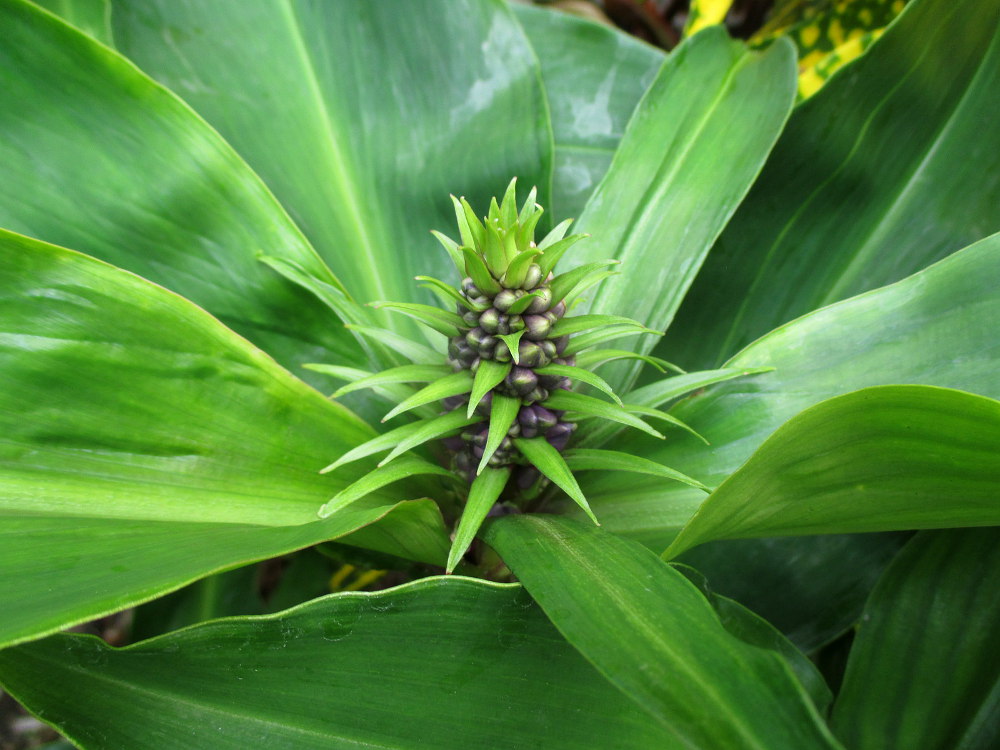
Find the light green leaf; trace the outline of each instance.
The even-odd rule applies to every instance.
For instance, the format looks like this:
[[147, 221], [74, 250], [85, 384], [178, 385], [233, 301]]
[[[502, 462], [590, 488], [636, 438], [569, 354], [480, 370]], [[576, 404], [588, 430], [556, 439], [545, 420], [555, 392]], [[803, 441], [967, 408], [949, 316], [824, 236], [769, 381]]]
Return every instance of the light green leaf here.
[[475, 375], [469, 403], [467, 409], [467, 415], [471, 417], [486, 393], [499, 384], [511, 370], [511, 363], [503, 363], [492, 360], [481, 360]]
[[421, 323], [446, 336], [455, 336], [464, 325], [461, 317], [455, 313], [436, 307], [422, 304], [378, 301], [369, 304], [373, 307], [379, 309], [384, 308], [407, 316]]
[[554, 217], [579, 216], [590, 194], [608, 169], [629, 118], [665, 59], [663, 51], [608, 26], [546, 8], [517, 3], [512, 5], [538, 57], [551, 115], [554, 140], [553, 194], [546, 207]]
[[996, 528], [921, 533], [913, 539], [888, 568], [870, 597], [849, 656], [843, 687], [833, 710], [832, 729], [850, 747], [859, 750], [900, 750], [919, 747], [923, 750], [969, 749], [995, 747], [1000, 731], [995, 720], [1000, 704], [1000, 656], [996, 648], [1000, 618], [1000, 600], [995, 591], [1000, 572], [1000, 535]]
[[993, 177], [1000, 169], [1000, 129], [982, 125], [996, 116], [996, 93], [1000, 71], [1000, 20], [995, 3], [976, 0], [924, 0], [913, 2], [870, 48], [792, 115], [766, 168], [709, 257], [661, 351], [695, 367], [713, 367], [771, 329], [819, 307], [899, 280], [997, 230], [1000, 225], [1000, 184]]
[[465, 266], [466, 272], [480, 290], [489, 294], [497, 294], [501, 289], [499, 284], [490, 272], [481, 256], [470, 247], [464, 245], [461, 250], [465, 259]]
[[520, 340], [524, 334], [526, 329], [521, 330], [510, 334], [497, 334], [497, 338], [501, 339], [506, 344], [515, 365], [519, 364], [519, 344]]
[[536, 248], [519, 253], [511, 262], [504, 275], [504, 279], [505, 285], [509, 288], [514, 288], [519, 287], [524, 283], [527, 272], [534, 259], [541, 251]]
[[443, 356], [433, 349], [423, 345], [409, 337], [403, 336], [385, 329], [354, 325], [346, 325], [347, 328], [378, 344], [381, 344], [399, 353], [414, 363], [423, 364], [437, 364], [441, 362]]
[[1000, 524], [1000, 402], [964, 392], [925, 386], [879, 386], [833, 398], [801, 413], [777, 430], [744, 465], [712, 493], [664, 554], [669, 558], [701, 542], [726, 538], [881, 531]]
[[[537, 243], [537, 247], [543, 251], [550, 250], [550, 260], [545, 262], [544, 257], [540, 260], [540, 264], [545, 263], [552, 263], [551, 258], [551, 248], [557, 243], [563, 240], [568, 229], [575, 220], [570, 218], [562, 221], [553, 228], [541, 241]], [[575, 235], [576, 239], [582, 239], [585, 235]], [[551, 267], [549, 267], [548, 271], [552, 271]]]
[[588, 314], [561, 318], [551, 329], [550, 336], [554, 338], [565, 335], [570, 335], [598, 328], [605, 328], [616, 326], [631, 329], [637, 332], [658, 334], [658, 332], [647, 328], [642, 324], [630, 318], [614, 315]]
[[[684, 373], [684, 370], [669, 362], [660, 358], [640, 354], [624, 350], [604, 349], [606, 350], [594, 350], [582, 352], [576, 356], [577, 366], [588, 369], [593, 369], [603, 364], [622, 359], [633, 359], [640, 360], [650, 365], [659, 372], [663, 373], [668, 369], [678, 373]], [[635, 394], [637, 390], [630, 393]]]
[[467, 393], [472, 389], [473, 379], [468, 371], [462, 370], [439, 378], [404, 400], [391, 410], [381, 420], [385, 422], [400, 414], [418, 407], [451, 397]]
[[752, 646], [728, 633], [700, 592], [677, 571], [658, 560], [649, 550], [599, 529], [554, 516], [524, 515], [500, 518], [488, 524], [484, 539], [498, 552], [567, 639], [617, 687], [669, 730], [677, 747], [778, 749], [839, 748], [784, 660], [775, 652]]
[[505, 437], [516, 419], [521, 406], [520, 398], [507, 396], [495, 392], [492, 399], [488, 434], [482, 458], [477, 469], [477, 474], [481, 474], [491, 458]]
[[564, 356], [574, 355], [593, 346], [609, 341], [651, 332], [647, 329], [630, 324], [631, 325], [616, 325], [604, 327], [597, 330], [573, 336], [565, 350]]
[[340, 536], [387, 514], [401, 497], [386, 490], [323, 522], [315, 521], [315, 509], [328, 497], [359, 476], [354, 470], [332, 479], [316, 473], [330, 453], [346, 452], [373, 433], [358, 418], [291, 376], [266, 355], [194, 305], [159, 287], [87, 256], [0, 231], [0, 483], [0, 569], [18, 573], [0, 577], [0, 597], [6, 604], [0, 623], [0, 643], [17, 642], [108, 613], [177, 588], [207, 574]]
[[105, 44], [113, 47], [110, 20], [110, 0], [40, 0], [36, 4], [50, 11], [77, 28]]
[[539, 471], [567, 494], [595, 524], [601, 525], [593, 513], [574, 476], [560, 453], [543, 437], [529, 439], [519, 438], [514, 440], [515, 445], [528, 461]]
[[[407, 424], [376, 436], [365, 442], [352, 448], [346, 452], [335, 461], [322, 469], [320, 473], [327, 473], [335, 470], [347, 464], [378, 453], [389, 450], [411, 439], [423, 429], [427, 429], [430, 422], [434, 425], [432, 429], [441, 429], [445, 432], [458, 429], [474, 422], [477, 418], [465, 418], [460, 411], [447, 413], [429, 420], [424, 420]], [[418, 440], [418, 444], [424, 440]]]
[[[740, 42], [730, 40], [722, 28], [712, 28], [683, 43], [672, 53], [633, 116], [609, 170], [593, 194], [579, 221], [579, 229], [602, 240], [588, 245], [576, 256], [580, 264], [601, 259], [614, 247], [616, 258], [624, 263], [624, 273], [603, 282], [590, 307], [593, 313], [628, 314], [656, 330], [665, 331], [710, 247], [750, 187], [783, 126], [795, 98], [796, 72], [793, 46], [781, 39], [763, 52], [750, 51]], [[619, 363], [608, 380], [617, 388], [632, 381], [636, 368], [633, 364]], [[635, 349], [647, 354], [655, 342], [641, 339]]]
[[401, 457], [390, 464], [376, 468], [341, 490], [331, 499], [320, 507], [317, 514], [321, 519], [325, 519], [354, 502], [389, 484], [411, 476], [432, 474], [454, 478], [453, 474], [446, 469], [415, 456], [401, 456]]
[[[90, 636], [62, 635], [0, 653], [0, 683], [28, 707], [43, 714], [82, 747], [139, 750], [192, 750], [192, 727], [217, 750], [246, 750], [266, 736], [268, 747], [456, 748], [501, 748], [542, 742], [548, 750], [579, 750], [597, 737], [611, 736], [624, 747], [666, 747], [672, 738], [610, 685], [556, 631], [522, 588], [451, 576], [427, 579], [388, 591], [331, 595], [277, 615], [216, 621], [117, 650]], [[375, 679], [359, 691], [356, 675], [392, 675], [392, 679]]]
[[[382, 385], [415, 382], [426, 382], [435, 380], [450, 372], [451, 368], [446, 365], [434, 365], [412, 364], [389, 369], [357, 379], [334, 392], [333, 397], [338, 398], [353, 391], [372, 388]], [[306, 366], [320, 372], [324, 372], [326, 366], [320, 364]]]
[[571, 411], [586, 417], [599, 417], [633, 427], [653, 436], [662, 439], [663, 435], [639, 418], [632, 414], [624, 408], [608, 402], [581, 394], [567, 391], [558, 391], [550, 394], [544, 405], [549, 408]]
[[471, 544], [483, 521], [505, 487], [512, 471], [511, 467], [481, 469], [469, 489], [468, 497], [456, 530], [446, 567], [446, 572], [451, 573], [460, 561]]
[[[541, 188], [546, 203], [551, 160], [548, 118], [534, 55], [511, 11], [504, 4], [443, 0], [395, 7], [376, 3], [302, 3], [291, 0], [243, 0], [231, 7], [153, 0], [143, 3], [113, 2], [114, 41], [130, 59], [185, 98], [243, 155], [295, 217], [320, 253], [359, 299], [412, 300], [411, 280], [419, 273], [445, 278], [450, 265], [427, 230], [455, 227], [448, 193], [463, 194], [478, 207], [503, 190], [513, 174]], [[378, 85], [359, 85], [358, 71], [377, 71]], [[418, 34], [398, 34], [405, 27], [425, 30]]]
[[548, 375], [560, 377], [568, 377], [593, 386], [607, 395], [620, 406], [622, 405], [621, 399], [615, 394], [608, 383], [602, 378], [594, 373], [577, 366], [551, 364], [541, 368], [535, 368], [536, 374], [544, 376]]
[[[446, 526], [437, 502], [428, 497], [397, 504], [389, 515], [379, 521], [360, 528], [336, 540], [336, 544], [346, 544], [440, 567], [444, 566], [450, 545], [450, 528]], [[432, 486], [428, 490], [439, 489]]]
[[474, 305], [454, 287], [436, 278], [423, 275], [415, 277], [416, 280], [426, 282], [420, 287], [430, 289], [438, 298], [442, 302], [449, 307], [457, 303], [461, 305], [466, 309], [480, 311], [487, 307]]
[[336, 323], [325, 305], [257, 260], [261, 253], [295, 262], [315, 277], [339, 284], [264, 185], [227, 143], [183, 102], [138, 71], [133, 64], [28, 2], [5, 0], [0, 5], [0, 24], [4, 35], [0, 63], [0, 226], [49, 242], [77, 249], [126, 269], [187, 297], [293, 369], [308, 361], [326, 360], [363, 366], [365, 358], [354, 339]]
[[461, 246], [449, 237], [438, 231], [432, 229], [431, 233], [445, 249], [451, 259], [459, 274], [464, 276], [465, 272], [465, 261], [461, 250]]
[[436, 438], [444, 437], [453, 432], [479, 420], [477, 417], [467, 418], [459, 409], [432, 419], [426, 419], [416, 423], [417, 427], [413, 432], [403, 437], [390, 452], [378, 465], [384, 466], [405, 452]]
[[575, 268], [554, 278], [549, 285], [552, 291], [552, 299], [558, 302], [580, 293], [585, 289], [608, 275], [603, 269], [610, 265], [617, 265], [621, 261], [611, 260], [606, 260], [586, 264]]
[[707, 439], [681, 420], [661, 410], [646, 406], [634, 404], [624, 404], [624, 407], [627, 411], [649, 417], [658, 419], [672, 425], [680, 428], [699, 439], [706, 445], [710, 444]]
[[711, 493], [711, 489], [694, 479], [680, 472], [647, 459], [618, 451], [576, 448], [565, 451], [563, 456], [568, 466], [575, 471], [597, 470], [602, 471], [620, 471], [647, 474], [677, 481]]
[[516, 300], [508, 309], [508, 313], [514, 315], [519, 315], [525, 312], [531, 304], [533, 300], [541, 296], [541, 292], [531, 292]]

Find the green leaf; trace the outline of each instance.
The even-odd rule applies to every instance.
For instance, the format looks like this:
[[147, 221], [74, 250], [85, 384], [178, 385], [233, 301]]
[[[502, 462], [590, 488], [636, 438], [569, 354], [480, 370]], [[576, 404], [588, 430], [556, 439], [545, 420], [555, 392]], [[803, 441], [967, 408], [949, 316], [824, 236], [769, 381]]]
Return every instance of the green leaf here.
[[111, 25], [109, 0], [42, 0], [36, 4], [57, 15], [62, 19], [106, 45], [113, 46]]
[[[543, 251], [543, 254], [538, 258], [537, 262], [541, 269], [543, 278], [547, 277], [549, 273], [553, 271], [554, 267], [562, 257], [568, 249], [574, 245], [579, 241], [590, 236], [581, 232], [580, 234], [575, 234], [547, 245], [544, 240], [539, 246]], [[556, 229], [552, 231], [558, 235]]]
[[564, 352], [564, 356], [574, 355], [593, 346], [612, 340], [632, 336], [651, 333], [650, 329], [638, 328], [633, 324], [627, 325], [615, 325], [604, 327], [598, 330], [576, 335], [571, 339]]
[[530, 305], [534, 299], [540, 296], [540, 292], [531, 292], [518, 299], [509, 307], [508, 312], [509, 314], [518, 315], [524, 313]]
[[488, 434], [482, 458], [477, 469], [477, 475], [482, 473], [484, 469], [513, 424], [520, 410], [521, 402], [519, 398], [507, 396], [495, 392], [492, 399]]
[[381, 344], [397, 352], [413, 362], [420, 364], [437, 364], [441, 362], [443, 356], [436, 351], [415, 341], [408, 337], [381, 328], [353, 325], [346, 325], [347, 328], [367, 338], [376, 343]]
[[[358, 547], [440, 567], [444, 566], [450, 545], [450, 528], [446, 527], [438, 504], [429, 497], [398, 504], [389, 515], [375, 523], [360, 528], [338, 539], [337, 543]], [[270, 603], [275, 609], [273, 599]]]
[[[334, 392], [333, 397], [338, 398], [353, 391], [371, 388], [379, 385], [414, 382], [426, 382], [435, 380], [450, 372], [451, 368], [446, 365], [435, 365], [413, 364], [389, 369], [353, 381]], [[324, 371], [325, 366], [320, 364], [308, 365], [309, 368], [320, 372]]]
[[430, 403], [470, 392], [473, 385], [473, 379], [468, 371], [462, 370], [439, 378], [401, 402], [382, 418], [383, 423], [402, 413]]
[[458, 303], [468, 310], [482, 311], [486, 309], [486, 306], [473, 304], [454, 287], [440, 280], [427, 276], [416, 276], [416, 280], [426, 282], [420, 287], [429, 289], [437, 296], [440, 301], [449, 306]]
[[777, 430], [740, 469], [727, 479], [705, 502], [664, 554], [671, 557], [701, 542], [716, 539], [765, 536], [860, 532], [1000, 524], [1000, 402], [964, 392], [925, 386], [879, 386], [833, 398], [801, 413]]
[[340, 405], [328, 401], [198, 307], [157, 286], [89, 257], [0, 231], [0, 427], [5, 438], [0, 446], [0, 569], [18, 573], [0, 577], [0, 596], [6, 605], [0, 623], [0, 644], [17, 642], [114, 611], [177, 588], [210, 573], [333, 538], [385, 516], [401, 497], [386, 490], [323, 522], [315, 521], [315, 509], [327, 498], [360, 475], [354, 470], [332, 479], [316, 473], [330, 453], [346, 452], [372, 435], [371, 429]]
[[677, 571], [657, 560], [654, 554], [632, 542], [568, 519], [534, 514], [500, 518], [487, 525], [485, 540], [499, 553], [561, 632], [604, 676], [670, 731], [676, 746], [712, 748], [757, 748], [771, 750], [839, 747], [780, 655], [748, 644], [727, 632], [701, 593]]
[[522, 251], [512, 260], [507, 269], [504, 276], [505, 285], [509, 288], [519, 287], [524, 283], [527, 272], [534, 259], [541, 251], [535, 248]]
[[501, 291], [500, 285], [493, 277], [482, 258], [471, 248], [466, 246], [461, 249], [464, 255], [466, 272], [480, 290], [489, 294], [494, 295]]
[[1000, 614], [1000, 601], [995, 592], [1000, 572], [1000, 537], [996, 528], [921, 533], [912, 540], [883, 575], [868, 602], [849, 657], [843, 687], [833, 710], [832, 729], [849, 747], [859, 750], [918, 748], [929, 750], [985, 748], [995, 745], [999, 731], [995, 720], [1000, 702], [1000, 656], [996, 647]]
[[[782, 128], [794, 101], [796, 74], [794, 50], [788, 40], [780, 40], [763, 51], [749, 51], [744, 44], [729, 39], [723, 28], [711, 28], [684, 42], [673, 52], [634, 113], [610, 169], [591, 197], [579, 221], [580, 229], [602, 240], [585, 248], [578, 257], [581, 264], [602, 259], [612, 247], [627, 272], [603, 282], [590, 307], [594, 313], [629, 314], [657, 331], [665, 331], [712, 244], [749, 189]], [[621, 362], [608, 380], [620, 390], [622, 383], [631, 384], [636, 367]], [[647, 354], [655, 342], [642, 340], [635, 349]]]
[[[612, 736], [624, 747], [664, 747], [671, 741], [669, 735], [604, 680], [556, 631], [522, 588], [451, 576], [427, 579], [388, 591], [331, 595], [277, 615], [216, 621], [117, 650], [92, 637], [66, 634], [0, 653], [0, 682], [28, 707], [42, 713], [80, 746], [140, 750], [191, 750], [193, 728], [219, 750], [244, 750], [266, 735], [268, 747], [419, 747], [431, 749], [525, 747], [542, 742], [547, 749], [577, 750], [598, 737]], [[392, 675], [392, 679], [374, 679], [359, 691], [356, 675]]]
[[422, 304], [378, 301], [369, 304], [370, 306], [379, 309], [383, 308], [400, 313], [416, 320], [446, 336], [457, 336], [459, 329], [466, 327], [461, 317], [455, 313], [436, 307]]
[[597, 470], [602, 471], [620, 471], [647, 474], [677, 481], [711, 493], [711, 489], [694, 479], [680, 472], [647, 459], [618, 451], [576, 448], [565, 451], [563, 456], [568, 466], [575, 471]]
[[[587, 369], [593, 369], [605, 363], [623, 359], [633, 359], [640, 360], [650, 365], [659, 372], [663, 373], [667, 368], [679, 373], [684, 373], [684, 370], [669, 362], [660, 358], [623, 350], [606, 349], [604, 350], [592, 350], [579, 353], [576, 358], [577, 366]], [[633, 395], [638, 391], [632, 391]]]
[[[788, 324], [755, 342], [726, 365], [729, 369], [773, 367], [775, 371], [721, 383], [676, 405], [670, 412], [712, 440], [712, 450], [685, 436], [667, 442], [654, 442], [632, 432], [621, 435], [614, 447], [676, 468], [710, 486], [717, 486], [738, 469], [777, 428], [800, 412], [824, 400], [865, 387], [903, 382], [950, 387], [1000, 399], [1000, 379], [996, 378], [998, 353], [995, 320], [1000, 319], [1000, 287], [992, 282], [1000, 276], [1000, 234], [980, 242], [902, 282], [820, 310]], [[608, 528], [641, 540], [661, 552], [702, 503], [702, 494], [691, 489], [637, 477], [626, 486], [592, 473], [580, 481], [590, 501]], [[808, 556], [823, 568], [819, 557]]]
[[629, 412], [661, 420], [679, 428], [687, 432], [697, 438], [706, 445], [710, 444], [707, 439], [684, 422], [664, 411], [650, 407], [628, 403], [623, 405], [623, 408]]
[[471, 544], [483, 521], [505, 487], [512, 471], [511, 467], [481, 469], [470, 487], [468, 497], [456, 530], [445, 572], [451, 573], [460, 561]]
[[293, 369], [304, 362], [323, 359], [361, 366], [365, 359], [355, 340], [333, 320], [325, 305], [257, 260], [260, 252], [293, 261], [319, 279], [339, 284], [263, 183], [229, 145], [182, 101], [146, 77], [129, 61], [27, 2], [7, 0], [0, 5], [0, 26], [5, 30], [0, 62], [0, 226], [106, 260], [187, 297]]
[[553, 191], [546, 207], [553, 216], [579, 216], [589, 196], [607, 170], [629, 118], [665, 59], [663, 51], [607, 26], [546, 8], [517, 3], [512, 5], [538, 57], [551, 115], [554, 142]]
[[[477, 206], [504, 189], [512, 174], [546, 189], [551, 161], [548, 118], [533, 53], [510, 9], [501, 4], [435, 2], [398, 8], [362, 3], [304, 4], [290, 0], [246, 0], [231, 8], [155, 0], [147, 3], [113, 2], [115, 42], [130, 59], [182, 96], [242, 154], [295, 217], [322, 256], [359, 299], [412, 299], [411, 279], [419, 273], [445, 278], [450, 266], [427, 231], [455, 226], [447, 194], [465, 195]], [[358, 71], [378, 71], [379, 86], [360, 85]], [[401, 28], [421, 28], [427, 33], [398, 35]]]
[[507, 266], [507, 261], [503, 246], [503, 242], [499, 234], [497, 227], [494, 222], [490, 221], [485, 225], [485, 236], [483, 248], [483, 255], [487, 266], [492, 275], [496, 278], [500, 278], [506, 270]]
[[497, 334], [497, 338], [501, 339], [506, 345], [511, 354], [512, 359], [515, 365], [519, 364], [519, 343], [526, 329], [523, 329], [511, 334]]
[[602, 378], [594, 373], [577, 366], [551, 364], [541, 368], [535, 368], [536, 374], [544, 376], [548, 375], [560, 377], [568, 377], [590, 385], [605, 393], [621, 407], [623, 402], [613, 391], [608, 383]]
[[642, 420], [623, 408], [599, 399], [568, 391], [558, 391], [550, 394], [544, 405], [548, 408], [571, 411], [589, 417], [598, 417], [614, 421], [640, 430], [655, 437], [663, 439], [663, 435]]
[[501, 363], [494, 360], [480, 360], [479, 366], [475, 374], [469, 402], [467, 409], [467, 415], [471, 417], [486, 393], [503, 381], [511, 369], [511, 363]]
[[551, 329], [550, 336], [554, 338], [565, 335], [570, 335], [597, 328], [607, 328], [613, 326], [623, 327], [644, 333], [650, 333], [659, 335], [659, 332], [647, 328], [637, 321], [630, 318], [613, 315], [589, 314], [561, 318]]
[[455, 478], [453, 474], [446, 469], [415, 456], [401, 456], [398, 460], [369, 472], [337, 493], [334, 497], [320, 507], [317, 514], [322, 519], [327, 518], [348, 505], [385, 486], [411, 476], [433, 474]]
[[[432, 229], [431, 233], [445, 249], [451, 259], [459, 274], [464, 276], [465, 272], [465, 261], [461, 250], [461, 246], [449, 237], [438, 231]], [[467, 244], [472, 241], [471, 238], [463, 234], [463, 243]]]
[[611, 260], [606, 260], [586, 264], [555, 277], [549, 284], [552, 291], [552, 298], [555, 303], [568, 298], [571, 293], [580, 293], [589, 285], [588, 280], [595, 284], [600, 274], [607, 274], [602, 270], [609, 265], [617, 265], [621, 261]]
[[995, 115], [997, 76], [1000, 70], [999, 17], [993, 4], [972, 0], [926, 0], [912, 3], [862, 57], [853, 62], [793, 114], [767, 166], [707, 260], [662, 351], [696, 367], [712, 367], [768, 331], [811, 310], [899, 280], [996, 230], [1000, 223], [1000, 184], [992, 178], [1000, 169], [1000, 129], [982, 126]]
[[422, 420], [416, 424], [416, 429], [405, 436], [395, 446], [386, 457], [379, 462], [380, 467], [386, 465], [402, 454], [428, 441], [445, 436], [478, 420], [476, 417], [470, 418], [462, 414], [460, 408], [435, 418]]
[[[574, 219], [570, 218], [562, 221], [553, 228], [541, 241], [537, 243], [537, 247], [544, 251], [550, 248], [558, 242], [562, 241], [569, 226], [573, 223]], [[576, 235], [577, 239], [582, 239], [584, 235]], [[544, 262], [544, 254], [542, 259]]]
[[[348, 450], [335, 461], [322, 469], [320, 473], [327, 473], [335, 470], [347, 464], [378, 453], [389, 450], [412, 438], [422, 429], [427, 429], [428, 421], [423, 420], [418, 422], [410, 423], [386, 432]], [[476, 418], [466, 418], [458, 411], [445, 414], [429, 420], [435, 424], [435, 429], [440, 428], [445, 432], [458, 429], [474, 422]]]
[[567, 494], [595, 524], [601, 525], [593, 513], [574, 476], [562, 456], [544, 437], [530, 439], [518, 438], [514, 440], [515, 446], [533, 466]]

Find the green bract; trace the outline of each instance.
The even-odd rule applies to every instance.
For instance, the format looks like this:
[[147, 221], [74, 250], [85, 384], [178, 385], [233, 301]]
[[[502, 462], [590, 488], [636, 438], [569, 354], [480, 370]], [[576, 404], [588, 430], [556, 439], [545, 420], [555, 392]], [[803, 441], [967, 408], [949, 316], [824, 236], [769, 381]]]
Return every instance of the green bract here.
[[[411, 748], [596, 747], [762, 750], [967, 749], [996, 745], [1000, 473], [1000, 172], [998, 0], [911, 0], [878, 38], [797, 106], [798, 61], [788, 38], [754, 49], [712, 26], [665, 54], [609, 28], [545, 9], [493, 0], [336, 1], [66, 0], [0, 0], [0, 686], [24, 706], [87, 750], [363, 747]], [[84, 623], [110, 637], [106, 614], [120, 627], [116, 646], [67, 629]]]

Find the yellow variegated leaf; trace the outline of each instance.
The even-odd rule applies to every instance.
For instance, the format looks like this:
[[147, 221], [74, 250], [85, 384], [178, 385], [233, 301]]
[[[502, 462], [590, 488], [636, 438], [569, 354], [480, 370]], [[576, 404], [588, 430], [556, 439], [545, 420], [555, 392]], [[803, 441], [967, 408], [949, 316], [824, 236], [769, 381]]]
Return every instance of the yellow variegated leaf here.
[[691, 0], [689, 13], [684, 32], [685, 37], [690, 36], [709, 26], [722, 23], [734, 0]]

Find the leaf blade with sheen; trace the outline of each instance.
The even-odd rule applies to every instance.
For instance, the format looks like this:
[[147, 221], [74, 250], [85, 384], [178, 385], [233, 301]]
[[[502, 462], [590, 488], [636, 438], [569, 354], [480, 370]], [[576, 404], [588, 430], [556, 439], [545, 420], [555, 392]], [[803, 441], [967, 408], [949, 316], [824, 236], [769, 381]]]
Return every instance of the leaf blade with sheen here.
[[510, 466], [500, 468], [488, 468], [478, 473], [470, 487], [468, 497], [456, 530], [446, 566], [446, 572], [451, 573], [467, 551], [484, 520], [506, 485], [512, 470]]

